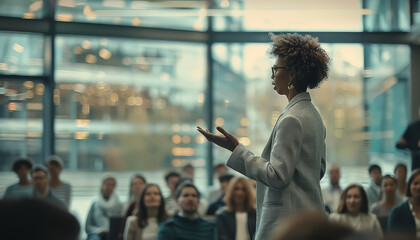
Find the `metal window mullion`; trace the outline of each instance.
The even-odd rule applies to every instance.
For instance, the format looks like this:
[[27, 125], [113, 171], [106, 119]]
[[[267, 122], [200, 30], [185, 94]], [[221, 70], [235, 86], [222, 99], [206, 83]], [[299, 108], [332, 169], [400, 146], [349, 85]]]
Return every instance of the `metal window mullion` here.
[[55, 49], [55, 19], [54, 21], [56, 1], [54, 0], [44, 0], [43, 4], [44, 10], [44, 19], [48, 21], [48, 32], [44, 34], [44, 74], [46, 77], [45, 87], [43, 101], [43, 139], [42, 143], [43, 149], [42, 153], [43, 158], [40, 162], [44, 163], [47, 157], [55, 153], [55, 136], [54, 127], [55, 113], [54, 98], [55, 80], [54, 76], [55, 66], [55, 55], [54, 57]]

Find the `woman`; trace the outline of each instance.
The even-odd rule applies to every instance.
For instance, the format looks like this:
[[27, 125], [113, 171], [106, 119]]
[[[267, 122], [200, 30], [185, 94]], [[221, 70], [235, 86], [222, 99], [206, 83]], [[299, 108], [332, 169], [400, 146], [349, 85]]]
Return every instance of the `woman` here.
[[278, 94], [286, 96], [289, 102], [277, 121], [261, 157], [255, 155], [243, 145], [236, 138], [221, 127], [216, 128], [223, 136], [216, 135], [197, 127], [198, 131], [210, 141], [233, 152], [226, 165], [237, 171], [257, 181], [257, 216], [256, 239], [268, 239], [272, 230], [277, 223], [293, 213], [307, 208], [323, 210], [323, 203], [321, 194], [320, 181], [325, 172], [325, 140], [326, 132], [320, 115], [312, 103], [307, 89], [317, 88], [323, 80], [327, 78], [329, 58], [316, 39], [309, 36], [302, 36], [298, 34], [287, 34], [285, 35], [271, 35], [273, 42], [270, 53], [277, 58], [275, 64], [272, 68], [272, 85]]
[[393, 232], [399, 232], [410, 235], [413, 238], [420, 238], [420, 169], [413, 170], [410, 179], [409, 177], [407, 193], [408, 200], [392, 209], [388, 221], [388, 231]]
[[152, 240], [156, 239], [158, 231], [158, 225], [165, 221], [169, 218], [167, 212], [166, 214], [164, 199], [160, 189], [157, 184], [148, 184], [144, 189], [139, 202], [137, 215], [131, 216], [127, 219], [127, 227], [124, 233], [124, 240]]
[[359, 232], [369, 232], [374, 234], [378, 237], [382, 237], [382, 232], [380, 224], [376, 216], [368, 213], [368, 202], [366, 193], [361, 185], [351, 184], [344, 191], [341, 196], [339, 205], [338, 212], [330, 215], [330, 221], [335, 222], [352, 227], [355, 230]]
[[397, 182], [397, 193], [396, 191], [397, 196], [397, 200], [398, 200], [401, 202], [408, 200], [407, 199], [406, 195], [407, 191], [407, 184], [406, 180], [407, 176], [407, 169], [406, 165], [400, 163], [399, 165], [398, 163], [394, 169], [394, 174], [396, 178]]
[[87, 240], [103, 240], [108, 238], [110, 227], [109, 223], [111, 217], [120, 217], [122, 210], [122, 205], [119, 200], [118, 196], [114, 194], [114, 190], [116, 185], [116, 178], [110, 175], [106, 175], [103, 179], [102, 182], [100, 194], [97, 199], [93, 202], [91, 206], [87, 217], [85, 229], [88, 236]]
[[128, 204], [123, 213], [124, 215], [118, 237], [119, 240], [123, 239], [123, 236], [125, 227], [127, 220], [128, 217], [136, 214], [138, 210], [139, 201], [142, 193], [147, 182], [145, 178], [141, 175], [139, 174], [135, 174], [131, 179], [129, 188], [130, 190], [128, 198]]
[[373, 204], [372, 203], [372, 208], [371, 212], [376, 215], [381, 225], [383, 231], [385, 232], [387, 229], [387, 224], [388, 216], [392, 208], [400, 202], [396, 199], [397, 181], [395, 178], [390, 175], [385, 175], [382, 179], [381, 184], [381, 188], [383, 195], [382, 200]]
[[220, 240], [248, 240], [252, 239], [255, 232], [256, 217], [255, 204], [255, 194], [249, 181], [244, 178], [234, 178], [230, 180], [224, 199], [225, 204], [226, 202], [227, 209], [216, 216], [218, 232]]

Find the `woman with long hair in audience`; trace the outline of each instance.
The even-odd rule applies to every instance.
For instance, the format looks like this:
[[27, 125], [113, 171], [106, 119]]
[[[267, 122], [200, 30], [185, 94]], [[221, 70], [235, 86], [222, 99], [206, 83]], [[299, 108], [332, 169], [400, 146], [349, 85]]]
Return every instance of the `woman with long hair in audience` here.
[[218, 231], [220, 240], [248, 240], [253, 239], [256, 227], [256, 212], [255, 207], [256, 203], [254, 190], [249, 181], [244, 178], [236, 178], [236, 177], [230, 180], [224, 199], [227, 209], [216, 215]]
[[420, 169], [415, 169], [412, 173], [411, 177], [409, 178], [407, 191], [406, 193], [408, 200], [396, 206], [392, 209], [388, 219], [388, 231], [393, 232], [397, 232], [405, 234], [413, 238], [420, 239]]
[[376, 216], [368, 213], [368, 202], [366, 193], [364, 189], [359, 185], [355, 184], [351, 184], [344, 190], [341, 196], [339, 205], [337, 213], [333, 213], [329, 217], [331, 221], [346, 225], [351, 227], [355, 230], [359, 232], [366, 232], [375, 234], [378, 237], [382, 237], [382, 232], [380, 224]]
[[169, 219], [169, 217], [165, 209], [165, 204], [163, 196], [160, 189], [158, 185], [154, 184], [147, 184], [144, 189], [139, 201], [138, 206], [138, 210], [136, 215], [128, 217], [125, 231], [124, 232], [124, 240], [153, 240], [157, 238], [158, 228], [159, 224]]
[[146, 179], [141, 175], [140, 174], [137, 174], [133, 175], [130, 181], [129, 190], [128, 201], [123, 213], [124, 216], [122, 220], [120, 231], [118, 236], [118, 240], [122, 240], [123, 238], [124, 231], [127, 220], [128, 217], [136, 214], [138, 210], [139, 201], [142, 193], [147, 183]]
[[381, 225], [383, 231], [385, 232], [387, 229], [387, 222], [389, 214], [392, 208], [399, 203], [396, 196], [397, 185], [397, 181], [395, 178], [390, 175], [386, 175], [382, 178], [381, 185], [381, 190], [383, 194], [382, 199], [380, 202], [375, 202], [377, 203], [372, 204], [372, 208], [371, 212], [376, 215]]

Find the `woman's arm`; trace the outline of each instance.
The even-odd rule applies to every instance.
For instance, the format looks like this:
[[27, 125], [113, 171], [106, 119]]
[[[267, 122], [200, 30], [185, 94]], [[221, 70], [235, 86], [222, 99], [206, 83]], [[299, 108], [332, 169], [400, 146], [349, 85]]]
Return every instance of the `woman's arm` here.
[[300, 121], [296, 117], [290, 116], [281, 120], [274, 130], [270, 156], [270, 160], [255, 155], [241, 144], [235, 148], [227, 163], [228, 166], [241, 173], [260, 182], [269, 187], [277, 189], [283, 189], [288, 186], [293, 176], [300, 154], [303, 138], [303, 127]]

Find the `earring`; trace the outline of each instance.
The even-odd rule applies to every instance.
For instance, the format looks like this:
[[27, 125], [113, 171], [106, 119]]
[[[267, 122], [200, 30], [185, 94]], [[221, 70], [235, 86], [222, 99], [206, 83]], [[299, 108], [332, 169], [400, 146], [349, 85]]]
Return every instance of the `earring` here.
[[289, 89], [287, 90], [290, 90], [294, 88], [294, 84], [293, 86], [292, 81], [290, 81], [287, 88]]

